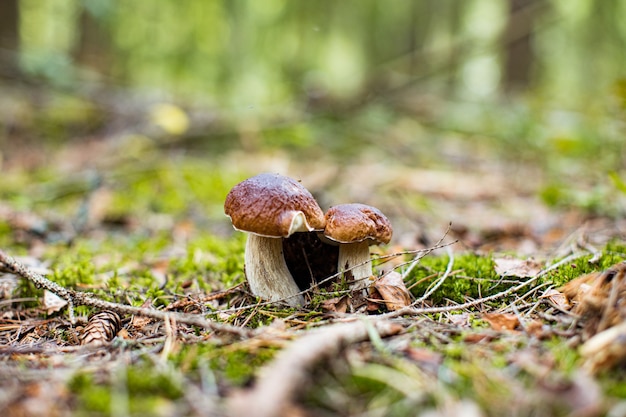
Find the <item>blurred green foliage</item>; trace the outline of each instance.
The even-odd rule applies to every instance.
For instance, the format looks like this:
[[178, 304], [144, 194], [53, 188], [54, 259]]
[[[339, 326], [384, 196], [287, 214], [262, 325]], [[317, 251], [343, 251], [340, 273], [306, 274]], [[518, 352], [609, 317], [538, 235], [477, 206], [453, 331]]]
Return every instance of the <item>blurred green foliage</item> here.
[[620, 90], [614, 81], [623, 77], [625, 34], [620, 18], [626, 13], [624, 2], [611, 1], [594, 4], [581, 0], [569, 1], [558, 0], [526, 2], [524, 10], [511, 9], [508, 2], [499, 0], [439, 0], [399, 2], [392, 7], [374, 0], [297, 2], [274, 0], [258, 2], [246, 0], [186, 1], [164, 0], [156, 5], [150, 0], [127, 2], [116, 0], [58, 0], [42, 3], [36, 0], [19, 0], [20, 28], [20, 62], [25, 70], [57, 85], [97, 82], [115, 86], [159, 90], [229, 107], [234, 113], [270, 113], [301, 102], [304, 95], [313, 101], [327, 95], [337, 98], [375, 95], [380, 91], [415, 85], [447, 92], [471, 100], [497, 95], [507, 81], [506, 59], [515, 43], [530, 41], [531, 50], [526, 58], [531, 80], [528, 86], [550, 101], [575, 104]]
[[[0, 67], [0, 140], [2, 160], [11, 160], [11, 145], [21, 139], [42, 146], [74, 140], [114, 137], [121, 143], [117, 156], [131, 167], [110, 181], [117, 187], [112, 210], [121, 215], [134, 211], [179, 212], [200, 202], [219, 202], [233, 183], [246, 172], [214, 163], [224, 151], [283, 152], [288, 159], [333, 157], [342, 164], [375, 159], [383, 164], [425, 168], [472, 170], [497, 160], [512, 178], [520, 173], [519, 166], [532, 167], [540, 199], [551, 208], [578, 207], [592, 214], [619, 216], [624, 214], [626, 166], [626, 47], [626, 32], [621, 21], [626, 9], [624, 2], [608, 1], [592, 5], [584, 0], [530, 0], [519, 2], [496, 0], [435, 0], [399, 2], [392, 7], [373, 0], [304, 2], [233, 0], [137, 1], [103, 0], [10, 0], [19, 4], [19, 40], [11, 57], [20, 64], [21, 78], [4, 77]], [[15, 205], [28, 206], [19, 185], [0, 185], [0, 193]], [[183, 165], [175, 158], [167, 162], [151, 158], [165, 147], [189, 150]], [[39, 85], [47, 94], [22, 97], [10, 89], [21, 85]], [[43, 184], [39, 200], [64, 192]], [[206, 206], [213, 218], [221, 215], [220, 205]], [[126, 180], [123, 175], [135, 175], [146, 180]], [[144, 198], [156, 191], [161, 199]]]

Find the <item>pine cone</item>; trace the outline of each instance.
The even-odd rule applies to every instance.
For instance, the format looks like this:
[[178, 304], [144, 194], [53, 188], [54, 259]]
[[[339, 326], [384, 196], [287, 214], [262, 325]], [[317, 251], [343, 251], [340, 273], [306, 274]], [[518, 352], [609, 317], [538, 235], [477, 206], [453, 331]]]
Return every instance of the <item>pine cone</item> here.
[[89, 318], [87, 326], [85, 327], [81, 336], [81, 345], [85, 345], [100, 346], [112, 340], [121, 328], [121, 320], [119, 315], [112, 311], [106, 310], [94, 314]]

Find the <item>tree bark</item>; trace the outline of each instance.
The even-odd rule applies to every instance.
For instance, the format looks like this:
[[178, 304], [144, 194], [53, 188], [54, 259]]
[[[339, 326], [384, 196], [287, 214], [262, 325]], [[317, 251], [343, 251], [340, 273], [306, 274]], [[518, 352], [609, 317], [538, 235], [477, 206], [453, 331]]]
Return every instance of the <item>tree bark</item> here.
[[111, 65], [114, 55], [112, 52], [111, 39], [106, 26], [101, 20], [97, 18], [87, 9], [83, 7], [80, 15], [79, 28], [79, 40], [74, 55], [76, 61], [79, 66], [91, 69], [100, 74], [105, 75], [110, 75], [111, 71]]
[[535, 56], [533, 48], [533, 24], [537, 13], [536, 0], [510, 0], [509, 14], [507, 28], [504, 35], [504, 52], [505, 56], [504, 69], [503, 84], [505, 91], [513, 91], [522, 90], [528, 88], [531, 82], [533, 65], [535, 60]]
[[18, 0], [2, 0], [0, 3], [0, 77], [7, 78], [16, 78], [19, 74], [18, 52], [19, 50], [19, 13]]

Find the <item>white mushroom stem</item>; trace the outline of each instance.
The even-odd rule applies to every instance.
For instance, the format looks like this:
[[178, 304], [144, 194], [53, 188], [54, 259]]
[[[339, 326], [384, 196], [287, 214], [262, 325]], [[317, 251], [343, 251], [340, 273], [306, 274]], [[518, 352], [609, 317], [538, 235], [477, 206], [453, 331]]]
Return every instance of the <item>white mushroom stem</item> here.
[[266, 300], [273, 301], [281, 300], [293, 307], [304, 306], [304, 296], [298, 295], [300, 291], [291, 274], [284, 259], [281, 238], [275, 238], [265, 237], [253, 234], [248, 234], [245, 252], [245, 272], [252, 293]]
[[369, 250], [369, 245], [367, 240], [354, 243], [343, 243], [339, 245], [338, 272], [350, 272], [355, 282], [351, 286], [352, 289], [360, 289], [368, 287], [370, 282], [369, 279], [373, 274]]

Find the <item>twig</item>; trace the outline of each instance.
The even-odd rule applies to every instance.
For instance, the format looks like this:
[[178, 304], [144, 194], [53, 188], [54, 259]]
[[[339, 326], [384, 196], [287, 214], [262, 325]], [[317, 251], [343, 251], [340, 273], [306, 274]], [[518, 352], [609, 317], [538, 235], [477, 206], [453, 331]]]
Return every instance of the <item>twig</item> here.
[[518, 285], [496, 294], [490, 296], [484, 297], [464, 303], [451, 306], [439, 307], [417, 308], [410, 306], [391, 312], [380, 315], [379, 317], [391, 318], [406, 315], [433, 314], [437, 313], [448, 312], [474, 307], [480, 304], [498, 299], [503, 298], [533, 283], [543, 276], [555, 269], [573, 260], [586, 255], [584, 251], [569, 256], [541, 271], [537, 275]]
[[37, 301], [37, 298], [28, 297], [26, 298], [16, 298], [5, 300], [0, 301], [0, 307], [8, 304], [19, 303]]
[[581, 235], [581, 237], [577, 242], [578, 246], [589, 251], [593, 256], [588, 261], [588, 263], [593, 264], [597, 263], [601, 258], [603, 254], [604, 253], [600, 250], [599, 250], [592, 245], [585, 239]]
[[440, 287], [450, 274], [452, 270], [454, 263], [454, 256], [452, 251], [450, 247], [446, 247], [446, 250], [449, 257], [449, 261], [443, 275], [437, 280], [436, 284], [431, 287], [424, 295], [412, 303], [412, 305], [416, 305], [423, 302], [425, 300]]
[[321, 360], [337, 354], [344, 346], [366, 340], [370, 337], [370, 332], [374, 332], [381, 337], [386, 337], [398, 333], [403, 327], [388, 320], [378, 319], [363, 319], [356, 321], [329, 325], [323, 328], [307, 331], [304, 336], [292, 342], [289, 346], [278, 353], [276, 357], [267, 367], [263, 369], [254, 389], [245, 393], [233, 396], [229, 404], [229, 415], [236, 417], [243, 416], [268, 417], [281, 416], [298, 390], [305, 384], [311, 368]]
[[209, 329], [215, 331], [227, 332], [242, 337], [247, 337], [254, 333], [250, 330], [212, 321], [198, 315], [173, 312], [165, 312], [158, 310], [137, 307], [105, 301], [86, 293], [80, 292], [65, 288], [28, 268], [5, 253], [4, 251], [0, 250], [0, 264], [4, 265], [9, 271], [22, 277], [32, 282], [39, 288], [45, 289], [68, 301], [69, 304], [77, 306], [81, 305], [94, 307], [103, 310], [111, 310], [121, 314], [126, 314], [143, 316], [165, 321], [173, 320], [178, 323], [196, 326]]
[[[509, 306], [502, 311], [507, 311], [508, 308], [516, 308], [515, 305], [523, 301], [528, 297], [535, 293], [544, 287], [552, 287], [554, 283], [548, 281], [534, 287], [519, 297], [509, 304]], [[533, 305], [524, 315], [529, 316], [543, 301], [541, 297], [531, 304], [526, 305]]]
[[[402, 273], [402, 280], [406, 279], [411, 272], [419, 262], [422, 258], [429, 254], [436, 248], [440, 246], [445, 238], [448, 234], [451, 228], [452, 224], [450, 221], [446, 230], [443, 235], [434, 246], [425, 252], [420, 256], [416, 257], [410, 264], [408, 268]], [[450, 248], [447, 245], [446, 248]], [[457, 241], [452, 242], [456, 243]]]

